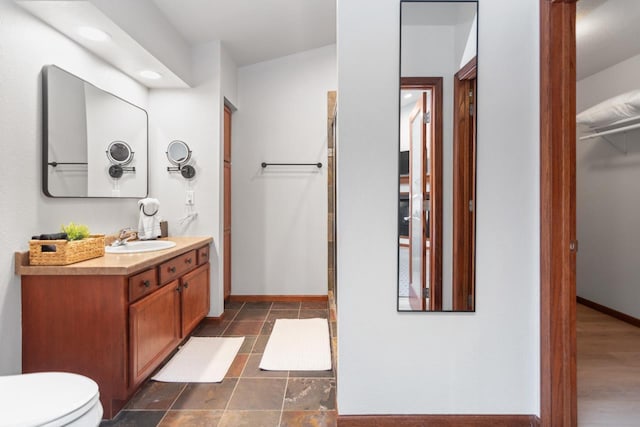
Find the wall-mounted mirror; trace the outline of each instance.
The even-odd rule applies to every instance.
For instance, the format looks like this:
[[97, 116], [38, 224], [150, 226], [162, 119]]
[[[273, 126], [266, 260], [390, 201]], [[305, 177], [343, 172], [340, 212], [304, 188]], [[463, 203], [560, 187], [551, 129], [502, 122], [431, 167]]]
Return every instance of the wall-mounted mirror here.
[[401, 1], [400, 93], [399, 180], [398, 207], [398, 311], [475, 311], [475, 184], [477, 61], [477, 25], [478, 3], [474, 1]]
[[188, 164], [191, 158], [192, 152], [185, 142], [178, 140], [173, 140], [168, 146], [166, 154], [168, 159], [175, 167], [167, 167], [167, 171], [174, 172], [180, 172], [183, 177], [189, 179], [195, 177], [196, 172], [194, 167]]
[[148, 194], [147, 170], [148, 122], [146, 111], [110, 93], [106, 92], [54, 65], [43, 67], [43, 192], [50, 197], [116, 197], [143, 198]]

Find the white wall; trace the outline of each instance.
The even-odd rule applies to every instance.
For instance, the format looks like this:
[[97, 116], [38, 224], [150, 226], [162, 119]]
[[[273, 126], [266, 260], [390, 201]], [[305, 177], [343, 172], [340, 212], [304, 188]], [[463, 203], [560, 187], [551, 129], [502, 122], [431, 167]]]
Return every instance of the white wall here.
[[0, 4], [0, 132], [5, 146], [14, 145], [19, 153], [3, 164], [0, 174], [0, 196], [3, 201], [0, 205], [0, 292], [0, 374], [19, 373], [21, 368], [20, 278], [13, 273], [14, 251], [28, 250], [27, 243], [32, 234], [58, 231], [62, 223], [73, 221], [87, 224], [93, 232], [112, 232], [125, 225], [137, 223], [136, 200], [114, 200], [52, 199], [44, 196], [41, 189], [41, 69], [44, 64], [55, 64], [145, 109], [147, 104], [147, 89], [100, 60], [10, 2], [2, 0]]
[[[232, 174], [232, 295], [327, 295], [327, 92], [336, 88], [336, 61], [335, 44], [277, 59], [240, 68], [238, 72], [238, 110], [233, 117]], [[260, 167], [261, 162], [322, 162], [324, 166], [321, 170], [311, 166], [282, 168], [271, 167], [264, 170]]]
[[[155, 89], [150, 91], [149, 99], [150, 137], [150, 164], [158, 166], [152, 167], [150, 195], [160, 200], [160, 215], [169, 222], [169, 236], [183, 235], [192, 236], [202, 235], [213, 236], [214, 240], [211, 253], [211, 303], [210, 316], [218, 316], [223, 312], [222, 277], [222, 247], [221, 164], [220, 126], [222, 98], [220, 85], [221, 79], [221, 48], [219, 40], [194, 47], [192, 54], [192, 67], [196, 84], [192, 89]], [[168, 144], [174, 140], [185, 141], [192, 151], [191, 165], [196, 168], [196, 176], [190, 180], [183, 178], [180, 173], [167, 171], [168, 161], [165, 154]], [[180, 219], [185, 217], [189, 210], [185, 204], [186, 194], [189, 190], [194, 191], [195, 203], [192, 209], [199, 215], [193, 220], [180, 225]]]
[[[637, 281], [640, 276], [640, 264], [637, 259], [640, 247], [640, 194], [637, 189], [640, 178], [640, 131], [634, 131], [627, 135], [627, 155], [622, 154], [602, 139], [594, 139], [577, 142], [577, 234], [580, 245], [577, 260], [577, 292], [580, 296], [634, 317], [640, 317], [640, 288]], [[577, 111], [580, 112], [604, 100], [628, 91], [640, 89], [638, 78], [640, 71], [640, 54], [577, 82]], [[625, 135], [612, 135], [608, 138], [621, 147], [625, 147]]]
[[338, 0], [338, 176], [338, 362], [338, 406], [341, 414], [499, 413], [539, 414], [539, 54], [539, 1], [482, 0], [479, 4], [479, 82], [477, 206], [477, 301], [475, 313], [396, 313], [397, 270], [397, 186], [399, 1], [395, 0]]

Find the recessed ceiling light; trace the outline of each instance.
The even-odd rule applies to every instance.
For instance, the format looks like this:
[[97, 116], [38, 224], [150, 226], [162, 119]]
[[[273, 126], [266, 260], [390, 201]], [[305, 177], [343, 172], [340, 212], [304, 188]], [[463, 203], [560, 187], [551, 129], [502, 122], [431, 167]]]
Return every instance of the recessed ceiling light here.
[[151, 79], [155, 80], [159, 79], [163, 76], [162, 75], [154, 71], [150, 70], [143, 70], [139, 72], [140, 76], [147, 79]]
[[412, 93], [408, 93], [404, 95], [404, 98], [407, 99], [411, 98], [413, 96]]
[[97, 28], [85, 26], [77, 28], [77, 34], [88, 40], [95, 41], [105, 41], [110, 39], [111, 37], [109, 34]]

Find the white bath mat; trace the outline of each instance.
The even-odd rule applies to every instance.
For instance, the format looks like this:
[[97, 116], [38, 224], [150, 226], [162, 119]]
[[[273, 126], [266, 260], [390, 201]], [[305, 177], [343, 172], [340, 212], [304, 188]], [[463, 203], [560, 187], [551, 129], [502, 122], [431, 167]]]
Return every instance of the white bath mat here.
[[329, 332], [327, 319], [277, 319], [268, 341], [259, 367], [264, 370], [287, 371], [322, 371], [331, 369], [331, 356]]
[[244, 340], [244, 337], [223, 338], [219, 337], [191, 337], [183, 347], [173, 357], [152, 379], [163, 382], [190, 382], [195, 383], [204, 382], [221, 382], [229, 369]]

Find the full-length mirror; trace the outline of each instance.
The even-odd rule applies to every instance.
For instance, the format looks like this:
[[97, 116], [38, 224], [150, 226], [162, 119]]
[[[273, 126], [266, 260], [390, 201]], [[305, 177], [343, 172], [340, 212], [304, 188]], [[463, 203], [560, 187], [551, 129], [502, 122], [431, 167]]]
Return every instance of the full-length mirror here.
[[146, 111], [75, 76], [53, 65], [43, 67], [43, 191], [49, 197], [121, 197], [140, 198], [146, 196], [148, 191], [147, 167], [148, 121]]
[[398, 208], [398, 311], [475, 311], [475, 191], [477, 60], [477, 25], [478, 5], [476, 1], [425, 1], [401, 1], [399, 178]]

